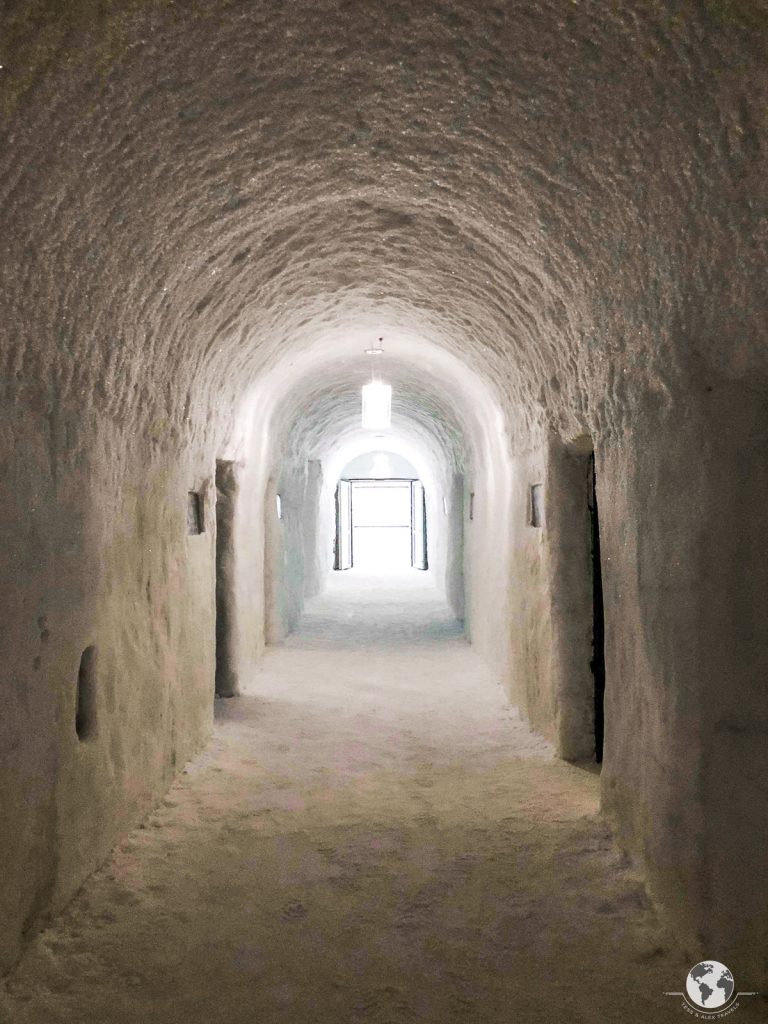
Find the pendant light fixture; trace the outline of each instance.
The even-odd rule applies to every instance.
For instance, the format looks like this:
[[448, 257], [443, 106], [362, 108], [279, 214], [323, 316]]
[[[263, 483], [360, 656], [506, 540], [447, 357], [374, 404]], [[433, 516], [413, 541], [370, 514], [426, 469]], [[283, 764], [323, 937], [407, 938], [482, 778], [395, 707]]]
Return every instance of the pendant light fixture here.
[[375, 361], [383, 356], [382, 338], [378, 338], [378, 347], [369, 348], [364, 351], [372, 358], [371, 375], [371, 381], [362, 387], [362, 425], [363, 429], [378, 430], [389, 428], [391, 421], [391, 386], [383, 383], [377, 377], [375, 371]]

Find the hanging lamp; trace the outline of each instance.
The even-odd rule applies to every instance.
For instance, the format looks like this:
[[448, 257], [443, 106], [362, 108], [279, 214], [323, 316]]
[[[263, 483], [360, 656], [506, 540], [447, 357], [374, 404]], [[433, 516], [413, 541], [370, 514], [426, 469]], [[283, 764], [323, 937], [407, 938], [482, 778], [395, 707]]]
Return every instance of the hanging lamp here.
[[378, 347], [369, 348], [364, 351], [372, 358], [371, 375], [371, 381], [362, 387], [362, 428], [372, 430], [379, 430], [389, 428], [391, 421], [391, 399], [392, 387], [377, 379], [374, 367], [376, 358], [383, 356], [382, 338], [378, 338]]

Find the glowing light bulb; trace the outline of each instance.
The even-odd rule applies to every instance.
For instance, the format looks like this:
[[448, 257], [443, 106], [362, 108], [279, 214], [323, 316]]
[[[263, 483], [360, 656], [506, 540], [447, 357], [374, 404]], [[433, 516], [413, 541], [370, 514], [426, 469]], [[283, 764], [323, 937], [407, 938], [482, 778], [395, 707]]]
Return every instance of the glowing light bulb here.
[[372, 381], [362, 387], [362, 425], [364, 429], [378, 430], [388, 428], [391, 422], [391, 396], [392, 390], [391, 386], [384, 384], [379, 381]]

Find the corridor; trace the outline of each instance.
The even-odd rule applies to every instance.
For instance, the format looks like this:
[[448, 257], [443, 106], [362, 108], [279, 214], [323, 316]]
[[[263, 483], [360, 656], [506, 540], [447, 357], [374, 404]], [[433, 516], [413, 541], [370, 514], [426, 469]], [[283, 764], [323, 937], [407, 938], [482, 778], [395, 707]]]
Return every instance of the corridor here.
[[[676, 1022], [707, 1006], [668, 998], [703, 961], [722, 963], [735, 981], [725, 1012], [768, 1020], [768, 745], [767, 514], [768, 6], [754, 0], [505, 0], [290, 0], [68, 0], [64, 2], [0, 2], [0, 522], [0, 979], [0, 1017], [12, 1024], [207, 1021], [289, 1024]], [[353, 508], [352, 487], [378, 489], [388, 480], [411, 483], [410, 505], [395, 517]], [[386, 571], [410, 565], [416, 574], [375, 586], [359, 572]]]
[[527, 728], [470, 646], [426, 573], [374, 581], [352, 573], [335, 574], [325, 595], [309, 603], [298, 631], [268, 652], [242, 697], [217, 700], [214, 739], [185, 769], [155, 812], [123, 841], [56, 922], [34, 940], [0, 1000], [0, 1019], [15, 1024], [310, 1024], [580, 1023], [659, 1020], [662, 991], [677, 988], [687, 969], [661, 932], [640, 883], [598, 817], [597, 768], [568, 765]]

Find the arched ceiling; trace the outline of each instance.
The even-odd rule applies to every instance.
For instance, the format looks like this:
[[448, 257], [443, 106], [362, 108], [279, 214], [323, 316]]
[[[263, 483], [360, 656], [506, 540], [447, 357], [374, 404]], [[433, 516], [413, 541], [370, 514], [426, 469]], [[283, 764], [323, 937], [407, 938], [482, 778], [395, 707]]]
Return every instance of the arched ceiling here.
[[[238, 404], [263, 375], [313, 352], [354, 325], [379, 323], [427, 339], [467, 365], [502, 403], [568, 432], [616, 424], [636, 391], [667, 395], [710, 369], [735, 377], [767, 368], [761, 321], [750, 305], [762, 289], [768, 234], [764, 225], [765, 64], [766, 6], [743, 0], [617, 3], [612, 0], [515, 2], [324, 0], [202, 2], [12, 0], [4, 5], [0, 27], [3, 148], [0, 157], [1, 258], [6, 271], [2, 316], [8, 340], [4, 379], [34, 405], [47, 388], [135, 426], [163, 421], [180, 436], [193, 425], [230, 433]], [[413, 408], [429, 401], [414, 378], [402, 377]], [[334, 416], [340, 427], [352, 400], [342, 388]]]
[[[361, 354], [325, 363], [321, 371], [308, 376], [296, 374], [273, 423], [274, 435], [283, 439], [282, 454], [299, 461], [310, 459], [327, 459], [335, 449], [357, 438], [369, 438], [374, 448], [373, 433], [361, 428], [361, 387], [371, 378], [370, 357]], [[376, 364], [376, 376], [392, 386], [392, 424], [385, 435], [412, 439], [427, 445], [450, 467], [458, 469], [464, 466], [473, 424], [473, 411], [461, 388], [460, 381], [447, 375], [435, 376], [428, 362], [419, 359], [417, 355], [409, 362], [388, 355]]]
[[[270, 368], [242, 400], [227, 457], [259, 462], [271, 473], [302, 471], [308, 459], [322, 462], [325, 474], [333, 476], [355, 455], [381, 446], [383, 442], [417, 465], [422, 476], [447, 478], [497, 456], [506, 449], [507, 438], [497, 393], [470, 367], [433, 340], [373, 325], [359, 326], [317, 340], [314, 346], [300, 347]], [[361, 388], [374, 375], [392, 386], [392, 426], [381, 433], [363, 429], [361, 423]], [[382, 356], [372, 358], [365, 350], [382, 343]]]

